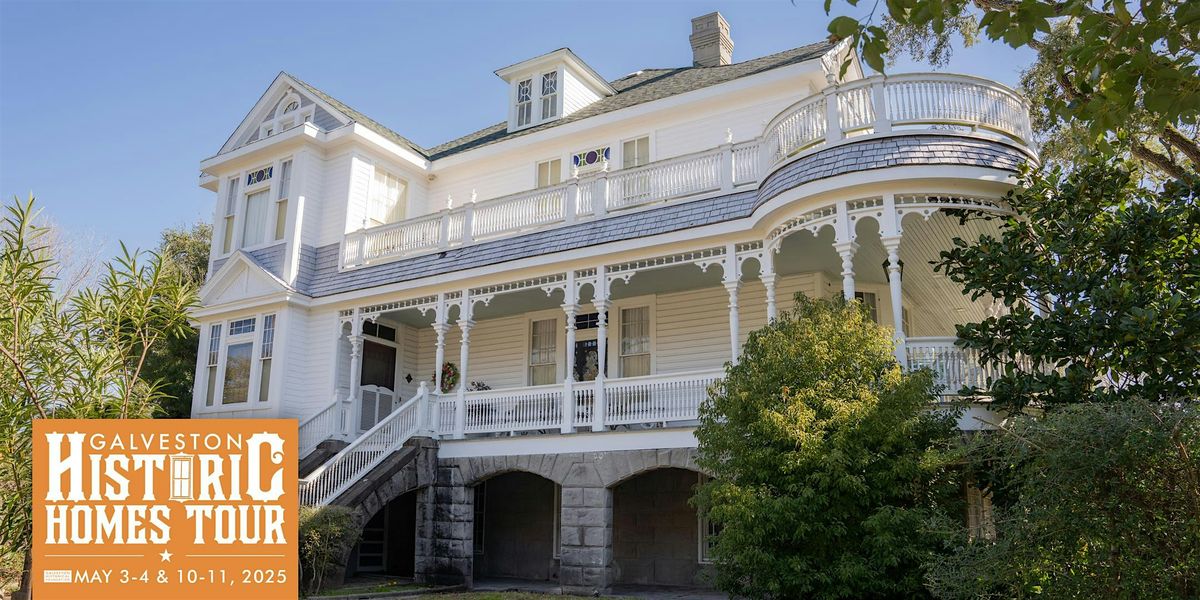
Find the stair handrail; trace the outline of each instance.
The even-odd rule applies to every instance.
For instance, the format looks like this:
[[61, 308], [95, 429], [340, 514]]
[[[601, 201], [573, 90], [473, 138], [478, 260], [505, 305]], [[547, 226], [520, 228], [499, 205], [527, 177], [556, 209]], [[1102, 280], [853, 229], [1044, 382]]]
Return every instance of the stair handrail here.
[[[343, 401], [335, 394], [333, 400], [315, 413], [298, 423], [298, 442], [300, 446], [299, 458], [302, 459], [315, 450], [320, 443], [339, 433], [341, 428], [336, 426], [334, 428], [324, 427], [324, 420], [330, 417], [331, 413], [337, 413], [340, 409]], [[311, 439], [317, 435], [315, 442], [306, 442], [306, 438]]]
[[[369, 472], [422, 429], [421, 412], [427, 405], [428, 391], [425, 382], [421, 383], [415, 395], [307, 476], [300, 479], [299, 491], [301, 503], [307, 505], [325, 505], [346, 491], [363, 475]], [[376, 455], [356, 468], [350, 462], [355, 452], [364, 446], [373, 443], [382, 443]], [[391, 427], [395, 422], [409, 416], [413, 416], [409, 425], [392, 439], [387, 439]], [[327, 472], [338, 480], [331, 484], [319, 485]]]

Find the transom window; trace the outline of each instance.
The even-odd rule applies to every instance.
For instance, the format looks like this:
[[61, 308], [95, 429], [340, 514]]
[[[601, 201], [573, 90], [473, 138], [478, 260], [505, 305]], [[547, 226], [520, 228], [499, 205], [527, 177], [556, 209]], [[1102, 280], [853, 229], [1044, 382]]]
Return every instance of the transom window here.
[[561, 159], [554, 159], [537, 163], [537, 187], [542, 188], [552, 186], [561, 183]]
[[407, 199], [407, 182], [376, 166], [374, 172], [370, 186], [367, 213], [368, 226], [376, 226], [398, 222], [405, 219]]
[[574, 167], [580, 175], [600, 170], [610, 159], [610, 146], [600, 147], [576, 153], [572, 158]]

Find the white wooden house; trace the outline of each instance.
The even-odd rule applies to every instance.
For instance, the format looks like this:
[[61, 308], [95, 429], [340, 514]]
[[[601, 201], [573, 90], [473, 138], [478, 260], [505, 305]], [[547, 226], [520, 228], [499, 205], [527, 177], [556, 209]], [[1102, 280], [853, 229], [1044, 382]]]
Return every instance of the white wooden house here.
[[698, 478], [693, 430], [704, 392], [750, 333], [790, 306], [793, 295], [860, 298], [880, 324], [894, 330], [901, 364], [935, 369], [949, 394], [987, 377], [970, 354], [953, 346], [954, 326], [988, 315], [994, 306], [972, 302], [928, 264], [952, 237], [976, 235], [942, 210], [967, 207], [1006, 213], [1002, 200], [1020, 163], [1036, 160], [1025, 101], [1003, 85], [963, 74], [903, 74], [866, 77], [847, 46], [820, 43], [733, 63], [729, 26], [717, 12], [692, 20], [695, 65], [646, 70], [608, 81], [567, 48], [496, 70], [509, 93], [495, 125], [431, 148], [421, 147], [292, 75], [281, 72], [217, 153], [201, 162], [201, 186], [216, 193], [210, 275], [194, 318], [202, 328], [192, 416], [298, 418], [306, 503], [354, 506], [365, 535], [347, 557], [347, 570], [414, 574], [418, 580], [465, 582], [499, 576], [558, 580], [567, 591], [593, 592], [628, 584], [704, 585], [709, 528], [685, 501]]

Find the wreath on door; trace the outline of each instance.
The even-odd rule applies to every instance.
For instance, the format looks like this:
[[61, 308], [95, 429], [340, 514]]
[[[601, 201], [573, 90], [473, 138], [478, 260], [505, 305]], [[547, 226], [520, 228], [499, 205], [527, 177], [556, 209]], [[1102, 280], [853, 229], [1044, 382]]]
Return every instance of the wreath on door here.
[[[456, 364], [447, 360], [441, 367], [441, 393], [448, 393], [456, 389], [458, 385], [460, 377], [460, 372]], [[430, 379], [436, 384], [436, 375]]]

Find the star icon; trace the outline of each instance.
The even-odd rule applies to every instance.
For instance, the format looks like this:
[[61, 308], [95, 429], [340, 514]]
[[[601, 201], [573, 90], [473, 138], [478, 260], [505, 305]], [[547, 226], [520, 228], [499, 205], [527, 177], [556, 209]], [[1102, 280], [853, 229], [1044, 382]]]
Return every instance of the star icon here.
[[169, 562], [173, 554], [168, 551], [164, 549], [164, 551], [159, 554], [163, 562]]

